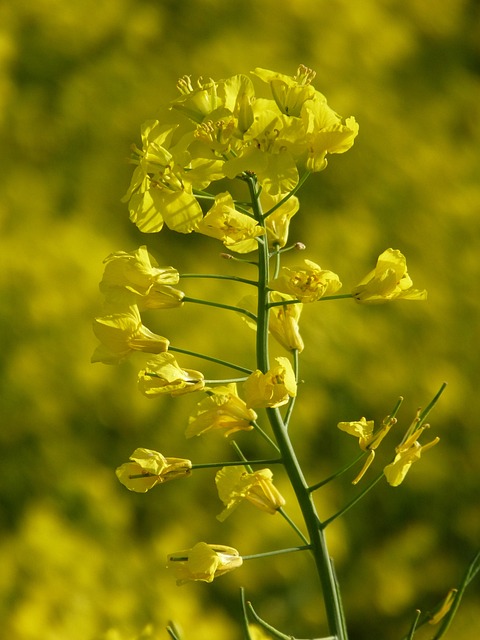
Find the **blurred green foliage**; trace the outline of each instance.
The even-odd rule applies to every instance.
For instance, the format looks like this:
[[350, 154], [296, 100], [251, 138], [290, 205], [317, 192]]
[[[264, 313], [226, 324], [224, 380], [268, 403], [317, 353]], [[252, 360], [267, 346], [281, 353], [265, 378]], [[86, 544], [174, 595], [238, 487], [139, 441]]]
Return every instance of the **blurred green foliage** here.
[[[131, 224], [121, 199], [132, 171], [125, 160], [142, 122], [175, 96], [175, 80], [184, 74], [224, 77], [260, 66], [293, 74], [300, 62], [317, 70], [316, 86], [341, 115], [356, 115], [361, 133], [349, 154], [332, 158], [326, 171], [312, 178], [303, 191], [290, 238], [307, 243], [305, 256], [340, 274], [346, 291], [371, 268], [380, 252], [390, 246], [404, 251], [415, 286], [429, 289], [429, 301], [368, 308], [345, 300], [308, 307], [303, 316], [302, 388], [295, 421], [296, 441], [308, 478], [319, 480], [356, 455], [356, 444], [334, 427], [341, 420], [384, 418], [400, 394], [406, 398], [400, 416], [405, 425], [445, 380], [450, 384], [432, 418], [432, 437], [439, 434], [442, 443], [426, 455], [398, 490], [382, 484], [331, 530], [331, 540], [353, 640], [399, 638], [407, 631], [415, 608], [428, 609], [457, 582], [480, 540], [478, 398], [480, 242], [480, 10], [476, 0], [443, 0], [441, 7], [427, 0], [242, 0], [164, 0], [6, 0], [0, 7], [1, 322], [0, 541], [0, 629], [11, 640], [87, 640], [130, 637], [151, 622], [161, 638], [168, 619], [179, 620], [190, 638], [240, 638], [238, 588], [244, 584], [260, 615], [287, 632], [301, 637], [317, 633], [319, 606], [308, 561], [298, 556], [253, 562], [217, 583], [177, 588], [165, 569], [165, 553], [190, 546], [199, 540], [232, 545], [249, 554], [291, 544], [291, 534], [284, 522], [243, 507], [222, 526], [213, 517], [221, 510], [209, 471], [142, 496], [130, 494], [115, 480], [114, 471], [138, 445], [199, 461], [233, 457], [226, 441], [213, 437], [186, 443], [183, 431], [196, 397], [148, 401], [134, 387], [139, 360], [112, 368], [88, 363], [95, 344], [90, 319], [100, 311], [99, 281], [104, 257], [116, 249], [131, 250], [146, 242], [161, 264], [172, 264], [181, 271], [237, 270], [218, 259], [219, 247], [213, 240], [164, 233], [145, 238]], [[245, 360], [253, 337], [236, 317], [226, 317], [227, 329], [219, 336], [217, 314], [186, 308], [151, 317], [151, 326], [180, 346]], [[470, 588], [451, 635], [457, 640], [470, 640], [480, 632], [479, 581]], [[319, 510], [328, 517], [353, 494], [347, 477], [319, 496]], [[220, 285], [188, 282], [187, 294], [228, 300]], [[238, 438], [247, 453], [255, 450], [249, 433]], [[227, 290], [233, 304], [238, 292]]]

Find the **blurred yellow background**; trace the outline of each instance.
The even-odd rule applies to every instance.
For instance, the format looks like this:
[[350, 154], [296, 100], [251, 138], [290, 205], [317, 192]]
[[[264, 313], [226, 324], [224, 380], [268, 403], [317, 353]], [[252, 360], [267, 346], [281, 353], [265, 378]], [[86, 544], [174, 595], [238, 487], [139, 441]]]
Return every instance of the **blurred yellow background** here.
[[[301, 208], [292, 225], [291, 239], [308, 245], [304, 256], [339, 274], [347, 291], [371, 268], [384, 248], [395, 247], [405, 253], [415, 286], [428, 289], [429, 301], [367, 308], [346, 300], [309, 307], [303, 314], [302, 388], [292, 430], [308, 477], [317, 482], [357, 454], [356, 442], [336, 429], [337, 421], [365, 417], [380, 421], [404, 395], [400, 419], [406, 425], [418, 407], [427, 403], [445, 379], [449, 386], [431, 418], [431, 435], [442, 439], [396, 490], [383, 483], [331, 530], [330, 541], [343, 591], [352, 640], [396, 640], [406, 633], [417, 607], [426, 610], [457, 583], [480, 542], [479, 470], [480, 94], [480, 7], [471, 0], [369, 0], [189, 0], [5, 0], [0, 7], [0, 154], [1, 285], [0, 576], [0, 635], [11, 640], [99, 640], [107, 637], [127, 639], [152, 622], [159, 638], [167, 637], [163, 627], [173, 617], [184, 627], [187, 640], [240, 639], [238, 588], [243, 584], [260, 615], [296, 638], [317, 636], [322, 613], [310, 564], [300, 555], [250, 562], [212, 585], [193, 584], [178, 589], [165, 569], [165, 553], [192, 546], [199, 540], [236, 546], [244, 555], [290, 545], [295, 540], [284, 522], [245, 505], [222, 525], [214, 519], [221, 509], [209, 470], [143, 495], [130, 494], [116, 481], [114, 470], [138, 445], [198, 461], [231, 459], [234, 453], [222, 438], [184, 440], [185, 423], [198, 398], [147, 400], [135, 388], [138, 359], [115, 367], [89, 364], [96, 343], [90, 321], [102, 309], [98, 288], [104, 257], [115, 250], [132, 250], [145, 243], [162, 265], [172, 264], [182, 272], [237, 268], [218, 259], [220, 246], [212, 240], [164, 233], [145, 237], [129, 222], [126, 206], [120, 202], [130, 180], [129, 146], [138, 140], [140, 124], [176, 95], [175, 82], [181, 74], [222, 78], [261, 66], [293, 75], [301, 62], [317, 71], [315, 85], [341, 115], [355, 115], [361, 129], [352, 151], [332, 158], [326, 171], [312, 177], [300, 194]], [[237, 318], [226, 315], [227, 328], [218, 332], [218, 314], [189, 306], [152, 317], [148, 325], [180, 346], [240, 360], [249, 354], [252, 336]], [[480, 581], [471, 585], [451, 633], [452, 640], [470, 640], [480, 633]], [[318, 497], [319, 510], [326, 518], [355, 493], [346, 477]], [[187, 294], [235, 302], [244, 292], [187, 282]], [[248, 433], [237, 438], [248, 453], [255, 451]], [[280, 473], [278, 484], [288, 493]]]

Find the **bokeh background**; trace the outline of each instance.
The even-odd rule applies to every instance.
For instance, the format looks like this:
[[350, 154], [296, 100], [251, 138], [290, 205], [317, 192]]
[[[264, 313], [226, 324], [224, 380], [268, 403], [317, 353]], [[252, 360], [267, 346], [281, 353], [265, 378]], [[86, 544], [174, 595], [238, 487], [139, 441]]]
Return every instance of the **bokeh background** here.
[[[352, 640], [397, 639], [406, 634], [416, 608], [428, 609], [459, 579], [480, 542], [479, 469], [480, 443], [479, 415], [480, 11], [474, 0], [367, 0], [189, 0], [5, 0], [0, 7], [0, 137], [1, 293], [0, 568], [0, 634], [13, 640], [77, 640], [132, 637], [151, 622], [159, 639], [169, 618], [182, 625], [187, 639], [240, 639], [238, 589], [243, 584], [261, 616], [294, 637], [318, 637], [323, 615], [309, 562], [300, 555], [250, 562], [212, 585], [193, 584], [178, 589], [165, 569], [165, 553], [192, 546], [198, 539], [235, 546], [247, 554], [290, 545], [296, 540], [284, 522], [245, 505], [222, 525], [214, 517], [221, 510], [210, 470], [139, 496], [118, 484], [113, 471], [138, 445], [198, 461], [231, 459], [234, 454], [223, 438], [184, 440], [184, 426], [198, 398], [146, 400], [135, 387], [138, 358], [116, 367], [89, 364], [95, 343], [90, 320], [102, 310], [98, 290], [103, 258], [116, 249], [131, 250], [146, 242], [161, 264], [172, 264], [182, 271], [252, 272], [218, 259], [219, 247], [213, 240], [164, 233], [146, 238], [130, 223], [122, 197], [130, 180], [129, 146], [138, 141], [140, 124], [176, 95], [176, 79], [185, 74], [221, 78], [261, 66], [292, 75], [300, 62], [317, 70], [316, 86], [342, 116], [356, 115], [361, 131], [352, 151], [332, 158], [326, 171], [313, 177], [301, 193], [302, 207], [292, 226], [292, 239], [307, 243], [305, 256], [340, 274], [346, 292], [388, 246], [404, 251], [416, 287], [429, 289], [429, 301], [367, 308], [346, 300], [309, 307], [303, 314], [302, 388], [292, 431], [306, 473], [313, 483], [356, 456], [357, 442], [335, 429], [336, 422], [366, 416], [380, 421], [403, 394], [401, 421], [405, 427], [418, 406], [425, 406], [445, 379], [449, 385], [432, 418], [431, 438], [439, 434], [442, 443], [426, 455], [397, 490], [383, 483], [330, 531], [330, 542], [344, 593]], [[225, 329], [218, 331], [218, 315], [189, 306], [149, 318], [148, 325], [181, 346], [248, 362], [252, 335], [239, 319], [224, 313]], [[457, 640], [470, 640], [480, 634], [480, 587], [478, 581], [470, 587], [450, 635]], [[346, 476], [318, 496], [319, 511], [327, 518], [356, 493]], [[184, 286], [189, 295], [233, 302], [245, 292], [190, 281]], [[243, 433], [237, 440], [248, 453], [265, 455], [265, 446]], [[384, 445], [390, 457], [396, 437]], [[277, 484], [289, 495], [280, 473]]]

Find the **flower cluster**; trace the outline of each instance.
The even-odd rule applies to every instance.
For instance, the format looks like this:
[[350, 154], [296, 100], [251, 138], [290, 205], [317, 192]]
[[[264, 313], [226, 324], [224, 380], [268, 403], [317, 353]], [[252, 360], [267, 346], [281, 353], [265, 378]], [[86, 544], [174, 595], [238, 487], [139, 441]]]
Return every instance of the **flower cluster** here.
[[[251, 78], [241, 74], [219, 81], [199, 80], [195, 86], [189, 77], [179, 79], [180, 96], [171, 103], [166, 121], [148, 120], [141, 128], [141, 148], [133, 147], [135, 168], [124, 201], [128, 202], [130, 218], [143, 233], [159, 232], [164, 225], [177, 232], [202, 234], [217, 241], [240, 260], [258, 268], [258, 280], [208, 274], [193, 274], [240, 281], [255, 287], [256, 295], [245, 296], [236, 306], [188, 297], [177, 287], [182, 277], [173, 266], [160, 266], [143, 245], [133, 252], [117, 251], [106, 258], [100, 289], [105, 299], [104, 313], [94, 320], [94, 332], [100, 342], [91, 361], [114, 364], [136, 352], [149, 354], [138, 374], [138, 389], [148, 398], [196, 393], [202, 397], [190, 415], [185, 433], [187, 439], [213, 433], [229, 437], [239, 432], [259, 432], [282, 457], [267, 462], [282, 463], [287, 473], [297, 466], [287, 432], [298, 384], [298, 356], [305, 348], [299, 329], [303, 305], [336, 298], [349, 298], [366, 305], [399, 299], [424, 300], [427, 292], [415, 289], [406, 268], [406, 259], [399, 250], [388, 249], [379, 256], [376, 267], [347, 294], [337, 294], [342, 286], [339, 276], [308, 258], [296, 266], [281, 266], [281, 254], [293, 248], [306, 248], [300, 243], [287, 247], [290, 221], [300, 208], [296, 193], [308, 174], [326, 169], [328, 155], [345, 153], [353, 144], [359, 129], [353, 116], [343, 120], [328, 105], [325, 97], [312, 86], [314, 72], [301, 65], [294, 77], [261, 68], [252, 73], [267, 89], [269, 98], [257, 95]], [[201, 303], [237, 312], [257, 334], [256, 364], [248, 369], [218, 358], [190, 351], [186, 353], [241, 371], [244, 377], [206, 380], [203, 372], [182, 367], [173, 353], [186, 351], [172, 346], [168, 338], [155, 334], [142, 323], [142, 311], [180, 308], [188, 303]], [[170, 480], [188, 477], [195, 468], [220, 467], [214, 479], [224, 510], [216, 517], [222, 522], [244, 501], [269, 514], [279, 513], [289, 521], [283, 508], [286, 501], [274, 484], [270, 468], [252, 469], [255, 464], [266, 464], [265, 460], [248, 461], [234, 442], [241, 461], [195, 464], [185, 458], [171, 458], [151, 449], [139, 448], [115, 471], [120, 482], [129, 490], [143, 493]], [[208, 582], [242, 565], [243, 557], [233, 547], [199, 542], [193, 548], [168, 555], [168, 567], [174, 571], [179, 585], [191, 580]], [[417, 442], [426, 426], [418, 419], [396, 448], [394, 461], [383, 469], [389, 485], [398, 486], [421, 453], [435, 445], [439, 438], [423, 446]], [[376, 450], [397, 420], [392, 414], [376, 430], [372, 419], [338, 423], [340, 429], [356, 437], [367, 459], [354, 484], [360, 480], [374, 460]], [[248, 188], [250, 199], [237, 201], [228, 181], [239, 178]], [[313, 502], [306, 500], [315, 516], [306, 522], [310, 539], [321, 534]], [[258, 411], [265, 408], [276, 443], [258, 424]], [[289, 356], [269, 357], [269, 336], [274, 338]], [[242, 255], [257, 251], [258, 260], [249, 260]], [[290, 524], [306, 543], [307, 539], [290, 520]], [[318, 542], [301, 548], [323, 548]], [[285, 419], [276, 409], [284, 407]], [[212, 193], [206, 190], [218, 181]], [[270, 261], [276, 264], [270, 275]], [[298, 490], [307, 490], [297, 481]], [[284, 456], [292, 456], [288, 465]]]
[[245, 172], [255, 172], [263, 191], [262, 204], [268, 210], [277, 207], [266, 229], [269, 242], [283, 246], [286, 239], [289, 221], [299, 207], [294, 200], [281, 204], [283, 197], [294, 189], [299, 181], [299, 167], [310, 172], [323, 170], [327, 164], [327, 155], [343, 153], [351, 147], [358, 132], [358, 125], [352, 116], [344, 122], [328, 105], [325, 97], [312, 86], [314, 72], [302, 66], [293, 77], [258, 68], [252, 73], [269, 86], [271, 98], [257, 96], [252, 79], [245, 75], [236, 75], [221, 81], [199, 80], [195, 86], [189, 77], [182, 78], [177, 85], [181, 95], [170, 104], [169, 125], [153, 120], [144, 123], [141, 134], [142, 148], [135, 147], [133, 161], [136, 165], [130, 186], [124, 198], [128, 203], [131, 220], [144, 232], [157, 232], [165, 225], [183, 234], [195, 231], [220, 239], [233, 251], [244, 252], [256, 250], [256, 238], [266, 233], [249, 214], [237, 210], [229, 193], [218, 194], [205, 217], [195, 193], [204, 190], [212, 183], [227, 178], [232, 179]]
[[[402, 483], [413, 463], [420, 459], [422, 453], [431, 448], [439, 442], [439, 437], [424, 445], [420, 445], [418, 439], [429, 425], [421, 424], [421, 412], [419, 411], [401, 442], [395, 449], [396, 454], [393, 462], [385, 466], [383, 473], [387, 481], [391, 486], [396, 487]], [[353, 484], [358, 483], [374, 460], [376, 450], [393, 425], [398, 421], [392, 416], [387, 416], [383, 421], [381, 427], [375, 431], [373, 420], [367, 421], [363, 416], [359, 421], [341, 422], [337, 425], [339, 429], [358, 438], [360, 448], [369, 454], [363, 468], [354, 480]]]

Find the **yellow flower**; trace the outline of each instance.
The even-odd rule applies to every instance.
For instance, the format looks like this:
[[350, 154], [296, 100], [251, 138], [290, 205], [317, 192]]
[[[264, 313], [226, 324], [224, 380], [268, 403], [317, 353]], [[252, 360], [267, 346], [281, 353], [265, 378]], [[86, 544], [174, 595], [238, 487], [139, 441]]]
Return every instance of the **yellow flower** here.
[[357, 302], [365, 304], [381, 303], [395, 299], [418, 300], [425, 300], [427, 296], [426, 290], [414, 289], [412, 281], [408, 275], [405, 257], [401, 252], [390, 248], [385, 251], [379, 256], [376, 267], [353, 289], [352, 295]]
[[311, 100], [317, 92], [310, 83], [315, 77], [315, 72], [302, 65], [300, 65], [295, 76], [293, 77], [265, 69], [257, 68], [252, 72], [264, 81], [270, 84], [272, 95], [277, 105], [281, 112], [289, 116], [299, 116], [301, 112], [301, 108], [306, 100]]
[[126, 313], [115, 313], [102, 317], [95, 318], [93, 328], [95, 334], [101, 343], [92, 356], [92, 362], [102, 362], [108, 364], [114, 364], [127, 356], [133, 351], [140, 351], [157, 354], [167, 351], [170, 342], [165, 338], [153, 333], [143, 325], [137, 305], [131, 305]]
[[187, 393], [204, 389], [204, 378], [203, 374], [195, 370], [181, 369], [172, 353], [160, 353], [155, 359], [151, 359], [147, 364], [145, 369], [140, 371], [138, 375], [138, 384], [141, 392], [148, 397], [153, 397], [158, 395], [169, 394], [173, 396], [181, 395]]
[[[269, 319], [269, 329], [271, 333], [279, 343], [289, 351], [296, 349], [299, 353], [303, 351], [304, 345], [303, 340], [300, 334], [298, 324], [303, 307], [302, 303], [288, 304], [275, 306], [271, 307]], [[271, 302], [277, 302], [293, 300], [294, 297], [274, 291], [271, 294]]]
[[270, 248], [281, 248], [285, 246], [288, 240], [289, 227], [291, 219], [299, 209], [299, 202], [297, 197], [293, 196], [277, 208], [270, 214], [267, 212], [274, 207], [284, 196], [280, 194], [273, 196], [266, 191], [262, 191], [260, 198], [263, 210], [267, 216], [265, 220], [268, 243]]
[[156, 120], [149, 120], [142, 125], [142, 150], [134, 148], [138, 158], [134, 162], [138, 165], [133, 174], [130, 186], [122, 200], [128, 202], [130, 218], [142, 232], [151, 233], [160, 231], [165, 222], [170, 229], [183, 233], [190, 233], [202, 217], [202, 210], [192, 191], [192, 184], [183, 168], [188, 161], [183, 142], [178, 142], [178, 148], [175, 147], [174, 135], [178, 125], [162, 125]]
[[317, 94], [313, 99], [305, 102], [302, 109], [302, 118], [306, 129], [307, 151], [306, 167], [309, 171], [316, 172], [323, 170], [327, 165], [326, 155], [343, 153], [350, 149], [358, 133], [359, 127], [354, 117], [347, 118], [344, 125], [341, 118], [328, 105], [325, 99], [321, 94]]
[[278, 407], [287, 403], [290, 397], [294, 397], [297, 392], [297, 386], [293, 369], [288, 358], [282, 357], [275, 358], [276, 365], [264, 374], [259, 370], [254, 371], [247, 379], [244, 384], [244, 389], [247, 406], [252, 408], [273, 407]]
[[438, 436], [433, 440], [425, 445], [420, 445], [418, 439], [427, 426], [426, 425], [416, 430], [401, 444], [396, 449], [396, 455], [394, 461], [384, 468], [384, 474], [388, 482], [391, 486], [395, 487], [401, 484], [413, 463], [420, 459], [422, 453], [436, 445], [440, 440]]
[[140, 492], [146, 492], [156, 485], [171, 480], [183, 477], [190, 475], [192, 464], [190, 460], [178, 458], [165, 457], [157, 451], [143, 448], [137, 448], [129, 458], [132, 462], [125, 463], [118, 467], [116, 471], [117, 477], [121, 483], [131, 491]]
[[196, 581], [211, 582], [216, 578], [242, 565], [243, 560], [236, 549], [224, 545], [208, 544], [203, 542], [199, 542], [191, 549], [176, 552], [169, 555], [168, 560], [167, 568], [173, 570], [177, 578], [176, 582], [179, 586], [191, 581]]
[[253, 218], [236, 210], [232, 196], [227, 191], [216, 196], [214, 204], [206, 215], [198, 225], [196, 231], [205, 235], [221, 240], [226, 247], [233, 251], [241, 253], [246, 253], [257, 249], [257, 243], [254, 239], [263, 234], [264, 230]]
[[331, 295], [337, 292], [342, 286], [338, 276], [333, 272], [326, 270], [322, 270], [320, 266], [312, 261], [306, 259], [304, 262], [305, 267], [282, 267], [280, 276], [270, 283], [270, 288], [290, 295], [304, 303], [314, 302], [327, 295]]
[[365, 417], [362, 417], [359, 421], [339, 422], [337, 426], [340, 430], [347, 432], [349, 434], [359, 438], [359, 445], [362, 450], [366, 451], [368, 446], [372, 439], [374, 428], [374, 420], [367, 421]]
[[360, 448], [364, 451], [368, 451], [369, 454], [363, 467], [352, 483], [357, 484], [361, 479], [371, 465], [375, 457], [375, 451], [378, 447], [393, 425], [396, 424], [396, 418], [392, 418], [388, 415], [383, 421], [381, 427], [374, 433], [374, 421], [367, 421], [363, 416], [359, 421], [343, 422], [338, 423], [337, 427], [341, 430], [358, 438]]
[[219, 496], [226, 508], [217, 518], [222, 522], [236, 509], [243, 500], [247, 500], [259, 509], [271, 514], [275, 514], [277, 510], [285, 505], [285, 500], [278, 490], [273, 484], [272, 480], [273, 474], [269, 468], [250, 473], [240, 466], [223, 467], [216, 475], [215, 480]]
[[184, 293], [170, 285], [178, 283], [179, 277], [178, 271], [172, 267], [159, 267], [157, 263], [147, 250], [146, 246], [142, 246], [134, 252], [119, 251], [112, 254], [103, 261], [106, 265], [100, 286], [100, 290], [105, 294], [107, 302], [113, 306], [127, 303], [136, 296], [139, 309], [162, 309], [176, 307], [183, 304]]
[[235, 382], [224, 386], [220, 386], [207, 390], [208, 396], [197, 405], [197, 414], [189, 418], [189, 423], [185, 433], [187, 438], [200, 435], [208, 431], [221, 430], [226, 437], [240, 430], [253, 430], [253, 423], [257, 418], [257, 414], [251, 409], [247, 408], [246, 404], [238, 395]]

